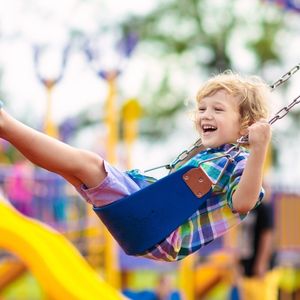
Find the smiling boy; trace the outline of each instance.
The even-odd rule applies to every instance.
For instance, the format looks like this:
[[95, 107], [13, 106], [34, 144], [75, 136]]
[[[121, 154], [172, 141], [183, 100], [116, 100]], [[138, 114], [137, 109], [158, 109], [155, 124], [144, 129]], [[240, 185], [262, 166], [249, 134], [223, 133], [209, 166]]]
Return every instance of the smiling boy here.
[[[265, 121], [267, 114], [266, 102], [269, 95], [269, 87], [256, 77], [244, 77], [227, 71], [210, 79], [200, 88], [197, 97], [196, 127], [198, 131], [206, 150], [200, 152], [185, 164], [197, 167], [199, 163], [214, 183], [224, 167], [224, 159], [218, 157], [232, 147], [242, 135], [248, 134], [249, 144], [248, 149], [243, 148], [236, 158], [225, 171], [221, 179], [213, 188], [211, 196], [206, 202], [205, 206], [198, 210], [183, 224], [162, 241], [141, 255], [155, 260], [172, 261], [182, 259], [223, 234], [233, 226], [241, 222], [247, 212], [259, 204], [263, 196], [262, 186], [263, 165], [271, 135], [270, 125]], [[39, 166], [62, 176], [75, 187], [84, 198], [95, 207], [99, 207], [109, 204], [154, 182], [152, 178], [145, 176], [136, 170], [129, 171], [125, 173], [113, 167], [97, 154], [84, 150], [74, 148], [18, 122], [1, 108], [0, 113], [0, 136], [8, 141], [33, 163]], [[205, 162], [209, 158], [218, 158], [218, 159]]]

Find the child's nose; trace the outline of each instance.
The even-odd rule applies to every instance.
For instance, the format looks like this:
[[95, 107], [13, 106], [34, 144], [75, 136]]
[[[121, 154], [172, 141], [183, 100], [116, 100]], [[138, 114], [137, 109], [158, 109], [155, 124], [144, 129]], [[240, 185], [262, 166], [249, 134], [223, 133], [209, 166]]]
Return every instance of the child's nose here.
[[206, 109], [202, 116], [204, 119], [212, 119], [212, 111], [208, 109]]

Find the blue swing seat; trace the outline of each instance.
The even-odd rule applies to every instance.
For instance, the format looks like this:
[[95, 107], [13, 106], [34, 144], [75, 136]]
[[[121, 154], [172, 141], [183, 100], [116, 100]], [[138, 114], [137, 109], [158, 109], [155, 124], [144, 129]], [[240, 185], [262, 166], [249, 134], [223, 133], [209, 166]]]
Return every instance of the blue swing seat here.
[[166, 238], [173, 231], [181, 225], [202, 206], [205, 205], [206, 200], [211, 192], [212, 183], [203, 170], [199, 167], [186, 166], [148, 186], [132, 194], [103, 207], [94, 207], [95, 214], [96, 213], [125, 252], [130, 255], [140, 255], [152, 248]]

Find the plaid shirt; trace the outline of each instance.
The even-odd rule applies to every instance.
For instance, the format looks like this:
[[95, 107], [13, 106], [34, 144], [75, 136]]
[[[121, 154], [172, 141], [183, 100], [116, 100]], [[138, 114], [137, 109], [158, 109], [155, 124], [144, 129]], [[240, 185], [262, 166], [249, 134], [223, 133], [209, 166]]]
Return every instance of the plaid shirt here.
[[[214, 186], [210, 198], [206, 200], [206, 205], [197, 211], [183, 224], [174, 231], [164, 240], [151, 249], [143, 256], [152, 259], [166, 261], [174, 261], [182, 259], [225, 233], [232, 227], [240, 223], [247, 216], [234, 212], [232, 205], [232, 196], [237, 187], [244, 169], [249, 152], [243, 147], [241, 153], [236, 157], [234, 162], [229, 164], [218, 183]], [[227, 160], [225, 157], [221, 157], [232, 145], [228, 144], [217, 148], [208, 149], [200, 152], [183, 166], [190, 165], [196, 167], [200, 164], [210, 178], [215, 183]], [[133, 180], [153, 182], [153, 178], [142, 175], [135, 170], [127, 173]], [[264, 195], [262, 188], [256, 206], [260, 203]], [[206, 162], [203, 161], [214, 157], [218, 157], [218, 159]]]

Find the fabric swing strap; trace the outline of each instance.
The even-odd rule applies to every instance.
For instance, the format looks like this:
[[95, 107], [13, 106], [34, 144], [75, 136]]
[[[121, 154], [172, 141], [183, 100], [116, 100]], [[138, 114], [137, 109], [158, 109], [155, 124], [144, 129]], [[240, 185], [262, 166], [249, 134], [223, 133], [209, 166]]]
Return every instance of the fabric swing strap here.
[[[168, 175], [154, 183], [132, 194], [106, 206], [94, 208], [95, 213], [96, 213], [125, 252], [130, 255], [140, 255], [148, 251], [167, 237], [199, 209], [206, 205], [206, 201], [211, 195], [213, 183], [200, 166], [196, 167], [192, 166], [185, 166], [174, 172]], [[233, 162], [240, 151], [235, 151], [236, 155], [232, 156], [227, 153], [221, 157], [227, 157], [227, 161], [218, 179], [221, 177], [228, 164]], [[213, 159], [219, 159], [220, 157], [216, 157]]]

